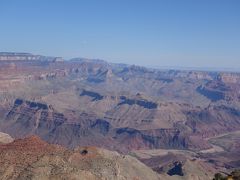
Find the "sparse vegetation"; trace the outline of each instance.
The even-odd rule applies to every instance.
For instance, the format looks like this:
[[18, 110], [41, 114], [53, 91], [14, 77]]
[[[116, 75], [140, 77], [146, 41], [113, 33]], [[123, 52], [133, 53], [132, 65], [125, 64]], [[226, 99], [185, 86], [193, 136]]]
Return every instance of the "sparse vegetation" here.
[[221, 173], [216, 173], [214, 176], [213, 180], [240, 180], [240, 170], [236, 170], [227, 175], [226, 174], [224, 175]]

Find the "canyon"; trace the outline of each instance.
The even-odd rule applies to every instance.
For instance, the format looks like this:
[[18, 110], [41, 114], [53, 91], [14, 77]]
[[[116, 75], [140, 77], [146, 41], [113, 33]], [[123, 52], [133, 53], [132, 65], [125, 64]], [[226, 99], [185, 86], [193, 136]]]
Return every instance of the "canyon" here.
[[[79, 58], [64, 60], [59, 57], [53, 57], [23, 53], [0, 53], [0, 132], [6, 133], [15, 139], [28, 137], [34, 135], [49, 143], [60, 145], [64, 148], [75, 149], [80, 146], [93, 146], [106, 149], [127, 155], [134, 156], [161, 175], [171, 178], [190, 178], [195, 174], [200, 177], [202, 173], [206, 171], [205, 179], [209, 179], [219, 170], [227, 172], [240, 167], [239, 148], [240, 113], [240, 73], [234, 72], [221, 72], [170, 70], [163, 70], [147, 68], [134, 65], [114, 64], [102, 60]], [[176, 174], [171, 173], [176, 169], [182, 168], [184, 172]], [[211, 149], [220, 145], [223, 151], [216, 151]], [[234, 133], [234, 135], [226, 135], [226, 133]]]

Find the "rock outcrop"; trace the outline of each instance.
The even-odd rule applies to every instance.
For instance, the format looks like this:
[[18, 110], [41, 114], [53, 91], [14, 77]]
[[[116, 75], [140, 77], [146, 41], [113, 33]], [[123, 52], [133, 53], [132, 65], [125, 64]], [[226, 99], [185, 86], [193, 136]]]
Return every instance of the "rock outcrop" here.
[[15, 180], [36, 179], [41, 180], [56, 179], [61, 180], [65, 179], [80, 180], [147, 180], [147, 179], [151, 180], [166, 179], [168, 176], [162, 176], [162, 178], [156, 173], [136, 159], [130, 156], [117, 154], [117, 152], [113, 152], [106, 150], [93, 147], [83, 147], [72, 150], [68, 150], [59, 146], [46, 143], [37, 137], [33, 136], [25, 139], [19, 139], [9, 144], [4, 145], [0, 145], [0, 179], [5, 180], [10, 179]]
[[13, 138], [9, 135], [5, 133], [0, 132], [0, 144], [5, 144], [9, 143], [13, 141]]

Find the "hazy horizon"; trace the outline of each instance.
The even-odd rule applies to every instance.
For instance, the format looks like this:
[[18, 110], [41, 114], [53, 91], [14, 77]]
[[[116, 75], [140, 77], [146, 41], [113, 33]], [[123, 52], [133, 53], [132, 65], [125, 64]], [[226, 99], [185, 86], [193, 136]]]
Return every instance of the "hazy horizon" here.
[[175, 1], [160, 1], [154, 0], [150, 2], [144, 1], [116, 1], [104, 0], [100, 2], [96, 0], [84, 1], [73, 0], [69, 1], [43, 0], [39, 1], [25, 0], [20, 1], [14, 0], [3, 0], [0, 4], [0, 19], [2, 23], [0, 38], [1, 40], [0, 51], [21, 52], [26, 52], [37, 54], [55, 56], [60, 56], [66, 59], [77, 57], [82, 57], [107, 60], [105, 61], [116, 63], [134, 64], [149, 67], [163, 67], [202, 68], [229, 69], [240, 70], [240, 2], [236, 0], [190, 1], [191, 0]]

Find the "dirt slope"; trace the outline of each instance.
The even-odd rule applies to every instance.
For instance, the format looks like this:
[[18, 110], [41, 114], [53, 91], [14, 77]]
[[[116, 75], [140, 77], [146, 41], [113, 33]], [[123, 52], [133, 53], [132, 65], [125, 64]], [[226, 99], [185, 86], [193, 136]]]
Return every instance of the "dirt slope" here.
[[57, 179], [102, 180], [145, 180], [150, 179], [148, 180], [167, 179], [163, 176], [162, 178], [156, 173], [136, 159], [130, 156], [124, 156], [117, 153], [102, 149], [98, 149], [94, 147], [86, 147], [78, 148], [72, 151], [56, 145], [51, 145], [43, 141], [35, 136], [24, 139], [20, 139], [8, 144], [0, 145], [0, 179], [4, 180], [7, 179], [17, 180], [36, 179], [40, 180]]

